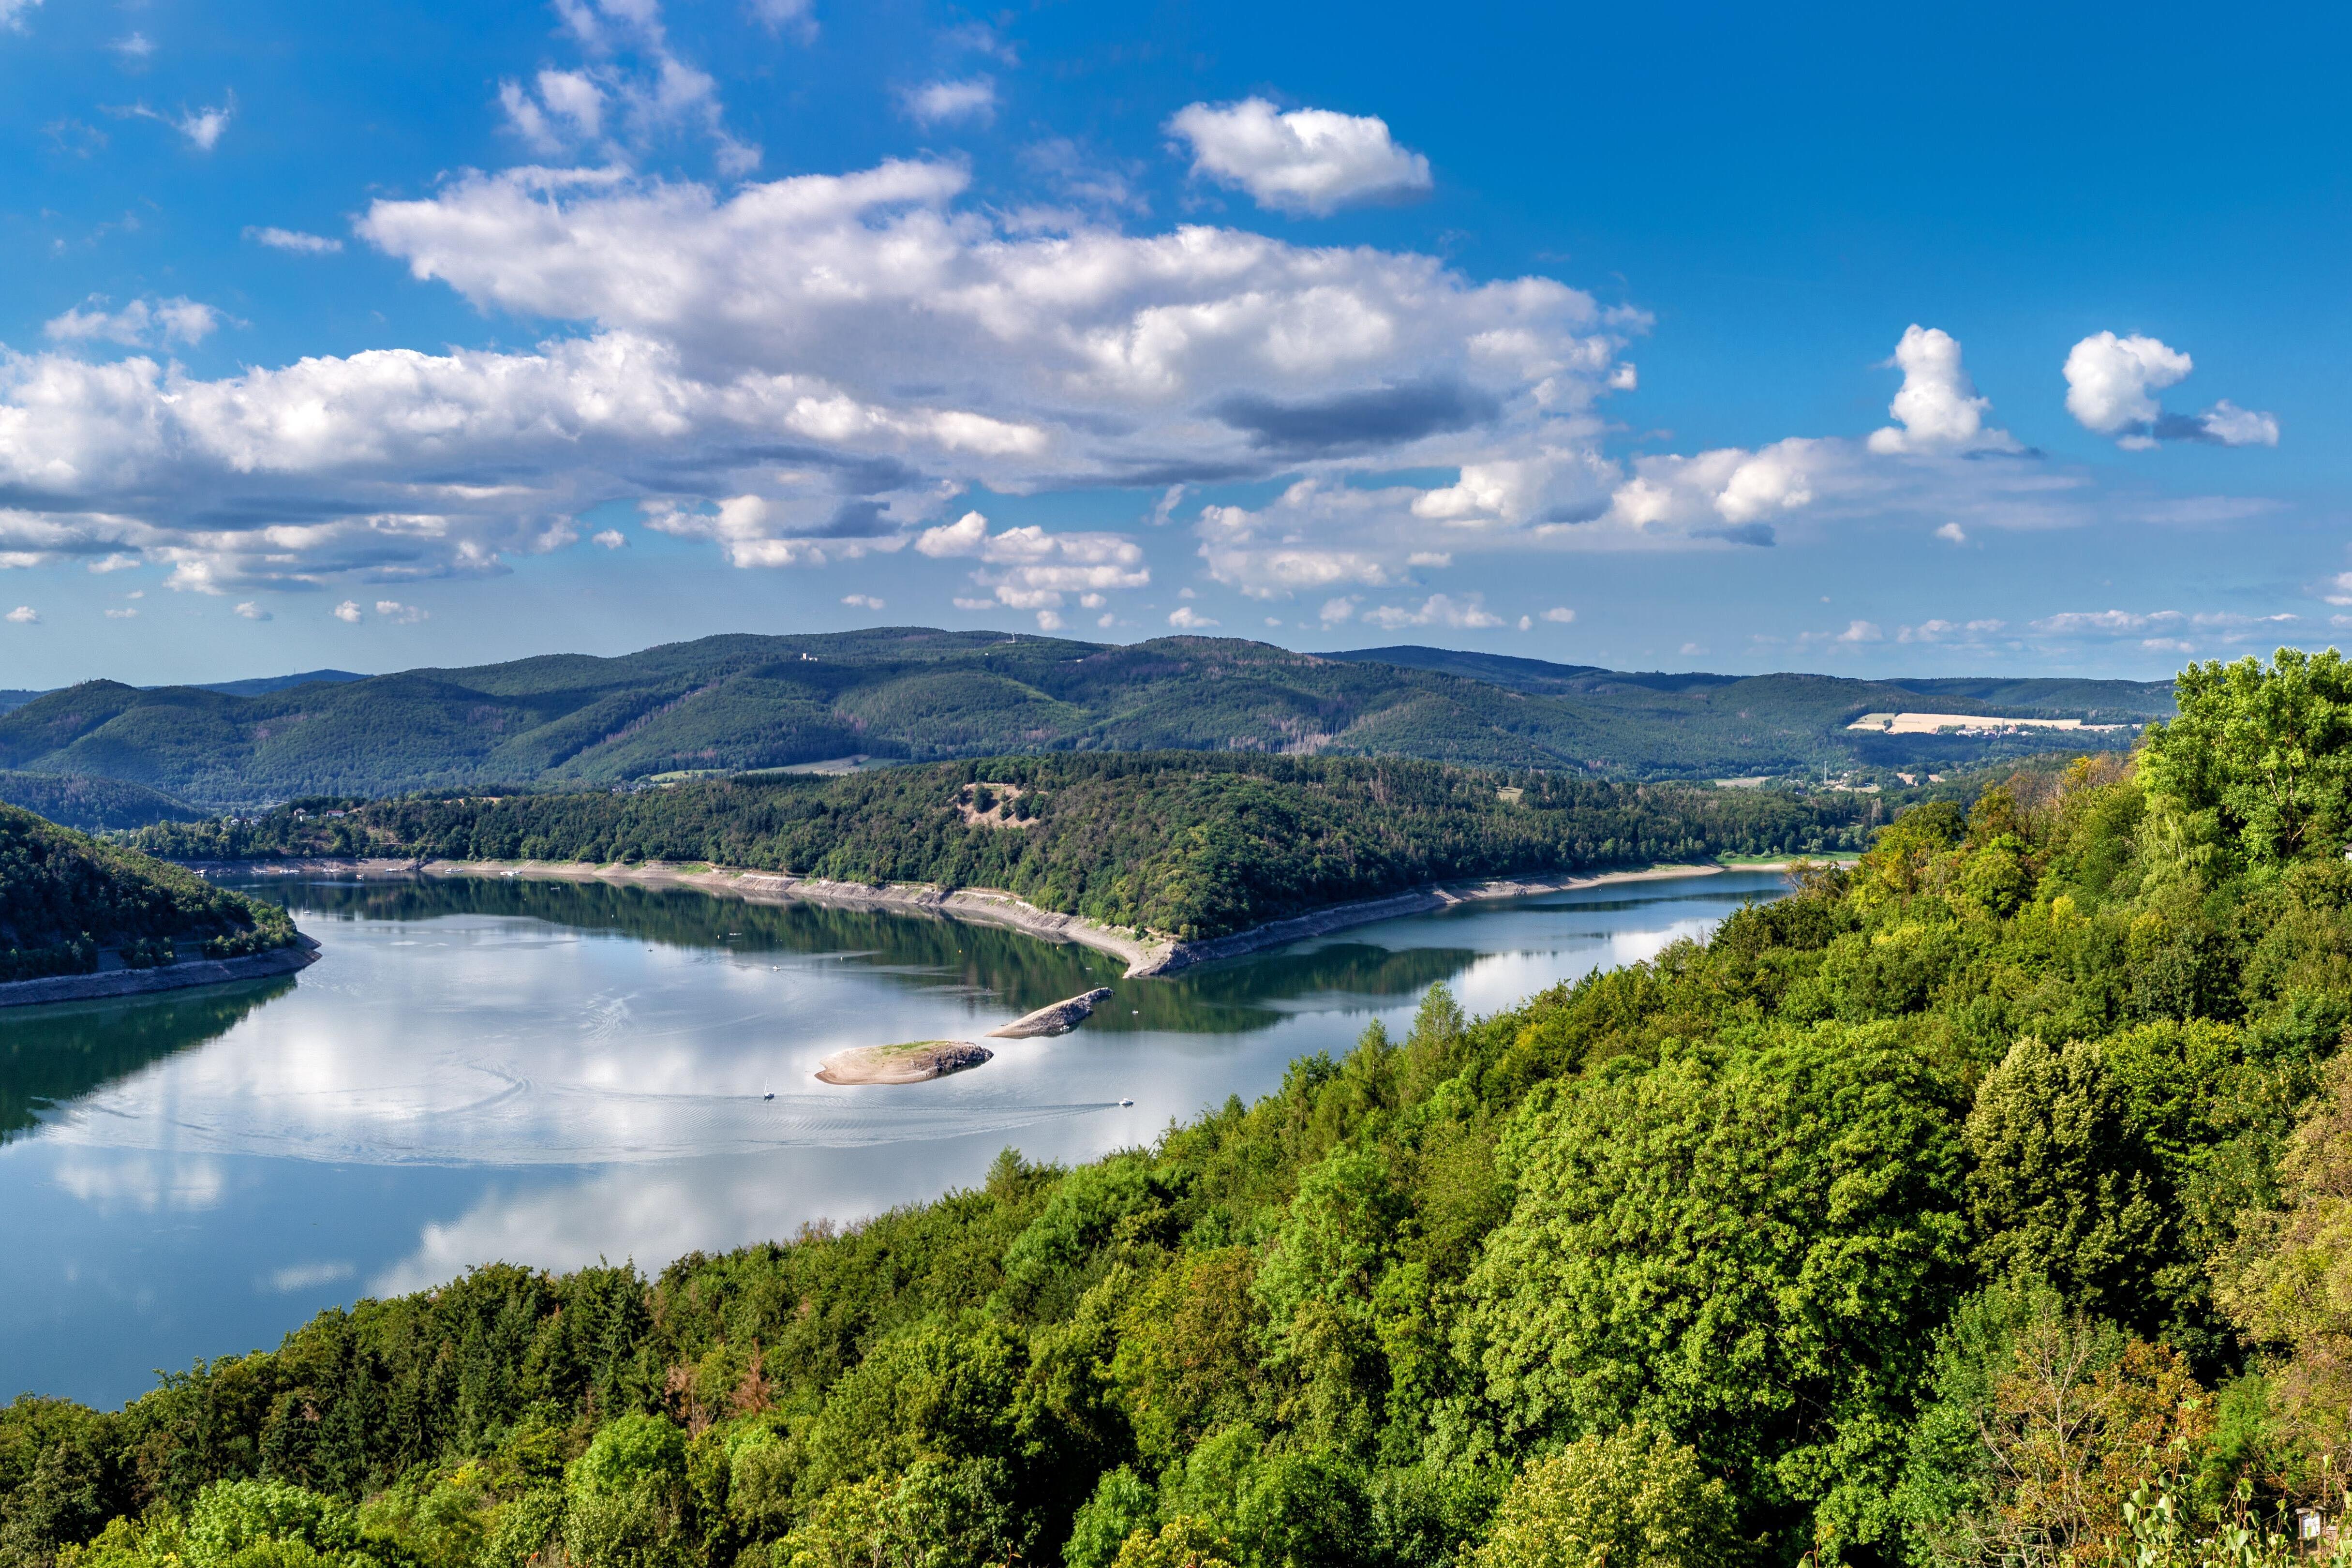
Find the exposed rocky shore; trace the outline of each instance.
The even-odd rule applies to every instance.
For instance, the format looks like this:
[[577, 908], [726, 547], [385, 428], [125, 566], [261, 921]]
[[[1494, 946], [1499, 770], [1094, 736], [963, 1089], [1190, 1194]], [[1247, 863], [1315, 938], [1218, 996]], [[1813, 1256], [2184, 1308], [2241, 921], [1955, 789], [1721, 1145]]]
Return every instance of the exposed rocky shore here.
[[[1340, 903], [1215, 939], [1184, 942], [1110, 927], [1080, 917], [1040, 910], [1007, 892], [975, 888], [947, 891], [932, 886], [892, 885], [879, 888], [772, 872], [723, 868], [690, 868], [655, 863], [629, 866], [554, 862], [380, 858], [199, 863], [198, 868], [216, 873], [273, 875], [530, 877], [656, 886], [686, 886], [757, 902], [811, 901], [848, 908], [936, 916], [1008, 927], [1049, 941], [1080, 943], [1125, 960], [1127, 978], [1163, 974], [1203, 962], [1238, 956], [1351, 927], [1475, 901], [1512, 898], [1610, 884], [1722, 873], [1722, 865], [1664, 866], [1635, 871], [1523, 877], [1428, 886], [1375, 899]], [[1775, 869], [1763, 864], [1738, 869]]]
[[1114, 994], [1105, 986], [1036, 1010], [991, 1032], [984, 1037], [1018, 1038], [1057, 1036], [1069, 1032], [1091, 1015], [1092, 1010]]
[[112, 998], [266, 977], [297, 972], [319, 959], [320, 944], [308, 936], [299, 936], [294, 946], [230, 959], [193, 959], [157, 967], [109, 969], [89, 973], [50, 976], [0, 984], [0, 1007]]

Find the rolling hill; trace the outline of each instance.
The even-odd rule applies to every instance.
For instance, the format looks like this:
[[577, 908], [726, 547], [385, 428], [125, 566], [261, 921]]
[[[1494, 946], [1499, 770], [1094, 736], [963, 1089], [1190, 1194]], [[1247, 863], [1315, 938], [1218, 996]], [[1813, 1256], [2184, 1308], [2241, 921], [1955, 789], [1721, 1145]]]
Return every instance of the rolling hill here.
[[136, 828], [158, 823], [192, 821], [202, 814], [166, 795], [140, 784], [83, 775], [0, 771], [0, 803], [26, 809], [61, 826], [86, 831]]
[[[1809, 675], [1645, 675], [1410, 647], [1319, 657], [1237, 639], [1171, 637], [1129, 646], [903, 626], [802, 637], [718, 636], [611, 658], [557, 654], [494, 665], [316, 680], [259, 692], [93, 682], [42, 695], [0, 716], [0, 768], [122, 779], [205, 805], [248, 804], [316, 793], [357, 795], [475, 784], [613, 784], [664, 773], [774, 768], [859, 754], [905, 762], [1028, 752], [1185, 749], [1378, 754], [1622, 777], [1691, 778], [1804, 773], [1827, 765], [1955, 765], [2045, 744], [2038, 740], [1849, 733], [1843, 726], [1864, 712], [1933, 706], [1938, 711], [2140, 721], [2170, 711], [2169, 683], [1991, 680], [1867, 681]], [[2129, 730], [2068, 743], [2126, 743]]]

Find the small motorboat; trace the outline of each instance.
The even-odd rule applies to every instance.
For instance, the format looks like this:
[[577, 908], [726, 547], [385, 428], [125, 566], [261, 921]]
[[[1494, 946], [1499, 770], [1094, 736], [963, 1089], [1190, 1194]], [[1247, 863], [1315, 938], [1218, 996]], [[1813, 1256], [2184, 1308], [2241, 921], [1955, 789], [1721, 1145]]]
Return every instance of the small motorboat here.
[[1122, 1108], [1131, 1108], [1135, 1102], [1130, 1099], [1122, 1098], [1118, 1103]]

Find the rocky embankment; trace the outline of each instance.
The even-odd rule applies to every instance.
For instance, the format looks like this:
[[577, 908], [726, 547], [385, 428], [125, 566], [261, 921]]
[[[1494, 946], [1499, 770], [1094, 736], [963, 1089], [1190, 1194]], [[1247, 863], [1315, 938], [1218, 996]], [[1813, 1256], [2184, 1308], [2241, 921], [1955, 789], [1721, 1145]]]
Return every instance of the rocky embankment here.
[[985, 1038], [1021, 1038], [1058, 1036], [1068, 1032], [1090, 1016], [1094, 1008], [1113, 995], [1111, 989], [1104, 987], [1037, 1009], [1009, 1024], [989, 1032]]
[[113, 998], [278, 975], [298, 971], [318, 960], [320, 944], [309, 936], [298, 936], [294, 946], [229, 959], [194, 959], [148, 968], [113, 968], [88, 973], [52, 976], [0, 984], [0, 1007]]

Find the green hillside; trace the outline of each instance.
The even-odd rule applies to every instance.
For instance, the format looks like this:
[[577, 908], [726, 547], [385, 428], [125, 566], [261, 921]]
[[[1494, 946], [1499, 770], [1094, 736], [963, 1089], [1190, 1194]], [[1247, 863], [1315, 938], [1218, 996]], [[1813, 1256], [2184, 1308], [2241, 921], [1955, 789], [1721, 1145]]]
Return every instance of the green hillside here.
[[[1412, 668], [1363, 656], [1314, 657], [1244, 640], [1180, 637], [1119, 647], [997, 634], [888, 628], [808, 637], [720, 636], [614, 658], [556, 655], [467, 669], [424, 670], [243, 693], [188, 687], [142, 689], [102, 680], [46, 694], [0, 716], [0, 768], [114, 777], [211, 805], [247, 805], [315, 794], [366, 795], [476, 784], [612, 783], [674, 772], [771, 768], [857, 754], [913, 761], [1024, 752], [1182, 748], [1281, 753], [1395, 754], [1492, 766], [1572, 771], [1613, 777], [1723, 777], [1808, 773], [1829, 765], [1948, 766], [2034, 749], [2031, 742], [1850, 734], [1843, 725], [1867, 711], [1920, 706], [1924, 694], [1906, 686], [1806, 675], [1643, 677], [1416, 648], [1377, 651], [1444, 668]], [[2142, 719], [2168, 710], [2163, 684], [1983, 681], [1986, 696], [1937, 689], [1936, 707], [1958, 711]]]
[[294, 941], [293, 927], [283, 910], [215, 887], [183, 868], [90, 838], [14, 806], [0, 805], [0, 982], [90, 972], [110, 953], [135, 965], [165, 963], [192, 952], [222, 958], [283, 946]]
[[154, 823], [194, 820], [204, 814], [156, 790], [118, 780], [70, 774], [0, 772], [0, 803], [21, 807], [66, 826], [89, 831], [134, 828]]
[[1213, 937], [1317, 907], [1450, 879], [1769, 852], [1860, 848], [1881, 812], [1878, 797], [1610, 784], [1541, 773], [1502, 773], [1406, 759], [1272, 758], [1245, 753], [1154, 752], [1019, 757], [900, 767], [836, 778], [771, 774], [695, 782], [622, 795], [605, 791], [450, 798], [410, 797], [345, 806], [316, 797], [259, 816], [150, 827], [129, 840], [156, 855], [188, 860], [366, 855], [608, 862], [704, 862], [877, 884], [905, 882], [1008, 889], [1044, 908], [1185, 938]]
[[555, 1274], [488, 1264], [436, 1289], [325, 1311], [271, 1350], [200, 1363], [116, 1413], [28, 1396], [0, 1413], [0, 1551], [66, 1568], [340, 1563], [344, 1568], [1958, 1568], [2003, 1563], [2255, 1568], [2345, 1560], [2332, 1541], [2298, 1552], [2295, 1509], [2337, 1517], [2352, 1405], [2352, 673], [2332, 656], [2267, 672], [2200, 670], [2133, 771], [2111, 758], [1912, 810], [1880, 833], [1866, 860], [1732, 916], [1713, 936], [1471, 1019], [1436, 988], [1402, 1040], [1374, 1026], [1344, 1059], [1302, 1058], [1264, 1100], [1212, 1107], [1150, 1144], [1070, 1170], [1001, 1154], [982, 1185], [850, 1226], [675, 1262], [651, 1279], [623, 1264]]

